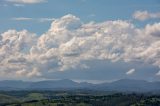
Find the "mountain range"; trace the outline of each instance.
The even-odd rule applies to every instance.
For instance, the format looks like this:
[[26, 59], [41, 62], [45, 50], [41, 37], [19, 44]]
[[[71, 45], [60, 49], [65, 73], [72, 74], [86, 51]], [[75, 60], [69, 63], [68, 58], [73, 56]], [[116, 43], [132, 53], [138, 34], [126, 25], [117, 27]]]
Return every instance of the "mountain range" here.
[[50, 80], [34, 82], [25, 81], [9, 80], [0, 81], [0, 90], [8, 91], [15, 90], [72, 90], [77, 89], [88, 90], [105, 91], [110, 91], [131, 92], [150, 92], [155, 91], [160, 92], [160, 82], [149, 82], [142, 80], [124, 79], [123, 79], [108, 83], [109, 82], [105, 83], [96, 84], [85, 82], [76, 82], [68, 79], [65, 79], [61, 80]]

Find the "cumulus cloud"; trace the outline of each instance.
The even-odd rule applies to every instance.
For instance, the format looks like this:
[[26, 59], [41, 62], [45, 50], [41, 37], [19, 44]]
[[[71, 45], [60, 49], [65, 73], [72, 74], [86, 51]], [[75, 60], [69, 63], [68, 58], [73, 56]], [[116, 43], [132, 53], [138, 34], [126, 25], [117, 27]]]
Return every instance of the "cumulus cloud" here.
[[28, 71], [29, 74], [32, 69], [32, 68], [29, 67], [33, 64], [31, 63], [33, 62], [29, 61], [29, 51], [32, 46], [36, 44], [37, 40], [36, 34], [31, 33], [25, 30], [19, 32], [15, 30], [10, 30], [8, 31], [3, 33], [0, 37], [0, 67], [1, 65], [0, 71], [7, 76], [7, 75], [12, 73], [12, 76], [16, 75], [16, 72], [20, 70], [24, 69]]
[[[73, 15], [69, 14], [53, 21], [48, 31], [40, 36], [38, 36], [25, 30], [22, 31], [10, 30], [1, 34], [0, 39], [0, 67], [1, 65], [0, 73], [8, 75], [12, 74], [12, 76], [21, 77], [42, 77], [45, 73], [57, 71], [65, 71], [70, 69], [81, 68], [90, 68], [85, 64], [85, 61], [104, 60], [113, 62], [117, 61], [132, 62], [136, 62], [138, 61], [151, 64], [160, 67], [160, 38], [159, 34], [160, 30], [159, 28], [160, 23], [156, 23], [152, 25], [147, 25], [143, 28], [137, 28], [131, 23], [127, 21], [118, 20], [114, 21], [109, 21], [98, 23], [91, 22], [89, 23], [84, 23], [77, 17]], [[132, 69], [125, 74], [132, 74], [136, 70]]]
[[157, 19], [155, 18], [160, 19], [160, 12], [155, 13], [151, 13], [147, 11], [137, 11], [133, 14], [133, 18], [138, 20], [143, 21], [150, 19]]
[[127, 74], [125, 75], [130, 75], [134, 73], [135, 71], [135, 69], [131, 69], [125, 73]]
[[47, 2], [47, 0], [7, 0], [5, 1], [14, 3], [27, 4], [33, 4], [38, 3]]

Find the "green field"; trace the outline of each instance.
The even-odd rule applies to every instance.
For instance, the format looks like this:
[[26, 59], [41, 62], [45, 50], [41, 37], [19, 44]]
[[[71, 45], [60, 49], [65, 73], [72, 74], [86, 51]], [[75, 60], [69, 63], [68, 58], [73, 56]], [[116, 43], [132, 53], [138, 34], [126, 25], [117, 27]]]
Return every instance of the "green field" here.
[[115, 93], [104, 92], [104, 96], [102, 92], [86, 91], [75, 91], [77, 92], [69, 91], [8, 91], [2, 92], [1, 90], [0, 99], [0, 106], [160, 106], [160, 96], [158, 95], [139, 94], [131, 93], [133, 94]]

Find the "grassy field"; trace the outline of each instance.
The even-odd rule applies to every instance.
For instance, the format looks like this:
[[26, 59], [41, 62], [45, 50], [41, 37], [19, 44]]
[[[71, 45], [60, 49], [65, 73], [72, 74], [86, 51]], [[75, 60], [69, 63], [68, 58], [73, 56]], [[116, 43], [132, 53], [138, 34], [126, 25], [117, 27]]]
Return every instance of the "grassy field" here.
[[160, 106], [160, 96], [158, 95], [141, 94], [137, 94], [133, 93], [132, 94], [116, 93], [111, 94], [107, 92], [104, 96], [101, 91], [99, 94], [94, 92], [81, 92], [63, 91], [16, 91], [2, 92], [1, 90], [0, 99], [0, 106]]

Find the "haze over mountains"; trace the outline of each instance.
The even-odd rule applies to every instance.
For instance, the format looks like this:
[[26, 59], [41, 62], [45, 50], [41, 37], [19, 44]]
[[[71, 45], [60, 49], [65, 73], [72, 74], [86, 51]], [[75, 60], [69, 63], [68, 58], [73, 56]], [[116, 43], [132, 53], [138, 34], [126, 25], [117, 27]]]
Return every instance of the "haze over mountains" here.
[[0, 81], [0, 90], [35, 90], [72, 90], [76, 89], [89, 90], [106, 91], [112, 91], [129, 92], [156, 92], [160, 91], [160, 82], [149, 82], [141, 80], [123, 79], [116, 81], [108, 83], [95, 84], [84, 82], [79, 83], [68, 79], [65, 79], [61, 80], [50, 80], [34, 82], [18, 81], [15, 80], [15, 81], [8, 80]]

